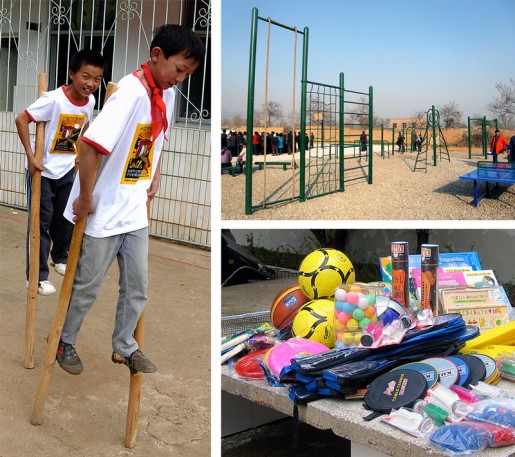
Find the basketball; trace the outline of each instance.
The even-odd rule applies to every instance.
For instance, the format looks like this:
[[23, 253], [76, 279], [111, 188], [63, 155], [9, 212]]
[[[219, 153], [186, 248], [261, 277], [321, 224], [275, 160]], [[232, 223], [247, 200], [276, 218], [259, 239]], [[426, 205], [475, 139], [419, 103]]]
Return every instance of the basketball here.
[[301, 290], [299, 285], [292, 285], [278, 293], [272, 302], [270, 312], [270, 319], [274, 327], [282, 331], [292, 324], [292, 322], [300, 307], [309, 301], [309, 300]]
[[292, 328], [293, 335], [321, 343], [329, 348], [333, 348], [335, 344], [334, 313], [334, 302], [330, 299], [316, 299], [308, 302], [299, 309], [293, 321]]
[[310, 299], [316, 299], [329, 297], [333, 297], [338, 286], [342, 284], [353, 284], [355, 281], [355, 274], [353, 266], [351, 262], [346, 255], [335, 249], [327, 248], [329, 249], [317, 249], [306, 256], [299, 267], [299, 284], [303, 293]]

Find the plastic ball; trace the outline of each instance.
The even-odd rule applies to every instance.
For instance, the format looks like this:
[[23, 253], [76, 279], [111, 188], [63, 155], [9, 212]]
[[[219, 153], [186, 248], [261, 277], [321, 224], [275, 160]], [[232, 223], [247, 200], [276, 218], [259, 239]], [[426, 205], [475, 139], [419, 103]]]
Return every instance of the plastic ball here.
[[346, 295], [347, 292], [343, 289], [339, 288], [335, 290], [335, 300], [340, 301], [345, 301]]
[[378, 321], [377, 315], [375, 313], [373, 316], [369, 318], [371, 323], [377, 323]]
[[358, 303], [358, 307], [362, 309], [363, 309], [367, 308], [370, 304], [366, 297], [360, 297]]
[[352, 285], [350, 288], [350, 292], [361, 292], [361, 287], [357, 285]]
[[347, 329], [346, 324], [341, 323], [337, 318], [334, 323], [334, 327], [336, 332], [338, 332], [338, 333], [337, 337], [339, 334], [339, 332], [345, 331]]
[[340, 312], [338, 315], [337, 319], [340, 323], [345, 324], [348, 322], [351, 317], [351, 315], [347, 313], [343, 312]]
[[346, 345], [348, 346], [354, 343], [354, 337], [352, 333], [344, 333], [342, 336], [342, 342]]
[[360, 328], [364, 329], [368, 327], [368, 326], [371, 322], [372, 321], [368, 318], [365, 317], [359, 321], [359, 324]]
[[357, 305], [359, 301], [359, 295], [355, 292], [349, 292], [348, 294], [347, 292], [346, 299], [347, 303], [349, 303], [353, 305]]
[[370, 305], [375, 305], [376, 301], [376, 296], [373, 294], [367, 294], [366, 297], [367, 300]]
[[367, 318], [371, 318], [372, 316], [376, 315], [376, 309], [374, 306], [370, 306], [364, 309], [364, 314]]
[[359, 321], [364, 318], [365, 315], [363, 310], [359, 308], [356, 308], [353, 312], [352, 317], [358, 321]]
[[359, 327], [359, 323], [356, 319], [352, 318], [347, 322], [347, 326], [348, 330], [353, 331], [357, 330]]
[[341, 311], [346, 312], [344, 313], [352, 314], [355, 308], [353, 305], [347, 302], [344, 302], [343, 306]]
[[339, 311], [343, 311], [345, 302], [340, 300], [336, 300], [335, 303], [335, 310]]
[[361, 338], [362, 334], [361, 332], [358, 332], [354, 334], [354, 343], [357, 345], [361, 344], [360, 343]]

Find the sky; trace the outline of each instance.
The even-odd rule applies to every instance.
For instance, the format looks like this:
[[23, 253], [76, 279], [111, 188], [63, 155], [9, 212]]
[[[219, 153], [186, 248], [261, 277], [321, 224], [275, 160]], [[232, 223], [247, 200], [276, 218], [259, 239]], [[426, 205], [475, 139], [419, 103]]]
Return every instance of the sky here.
[[[308, 27], [308, 80], [330, 85], [338, 85], [340, 71], [345, 74], [345, 89], [368, 93], [369, 86], [373, 86], [375, 115], [381, 118], [410, 117], [418, 111], [426, 112], [433, 104], [438, 109], [454, 100], [466, 123], [467, 116], [492, 118], [486, 106], [500, 95], [495, 86], [498, 81], [507, 84], [515, 77], [514, 0], [433, 0], [427, 1], [389, 0], [222, 0], [221, 75], [222, 120], [231, 120], [236, 113], [246, 117], [252, 8], [256, 7], [260, 16], [303, 30]], [[292, 115], [295, 86], [295, 112], [300, 111], [300, 89], [303, 34], [297, 34], [297, 58], [294, 84], [295, 33], [280, 27], [271, 26], [268, 77], [268, 100], [279, 102], [286, 118]], [[255, 109], [262, 109], [265, 93], [268, 22], [258, 20]]]

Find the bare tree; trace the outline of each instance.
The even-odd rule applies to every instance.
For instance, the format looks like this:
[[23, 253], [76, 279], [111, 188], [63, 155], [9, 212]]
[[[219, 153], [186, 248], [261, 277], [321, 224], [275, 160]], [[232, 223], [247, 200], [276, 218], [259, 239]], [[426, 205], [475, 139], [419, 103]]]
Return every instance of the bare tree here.
[[415, 120], [415, 127], [418, 129], [425, 129], [427, 120], [427, 112], [425, 111], [420, 110], [415, 112], [412, 116]]
[[515, 80], [510, 79], [510, 83], [506, 84], [501, 82], [496, 83], [496, 88], [499, 92], [499, 98], [494, 99], [494, 101], [487, 104], [487, 109], [498, 119], [499, 123], [502, 128], [509, 128], [513, 125], [512, 122], [515, 115]]
[[[268, 101], [267, 106], [267, 110], [263, 109], [263, 112], [267, 111], [267, 117], [266, 121], [269, 126], [272, 125], [280, 120], [283, 116], [281, 103], [274, 101]], [[265, 108], [265, 106], [263, 103], [263, 108]]]
[[441, 127], [446, 128], [460, 127], [462, 124], [462, 120], [463, 112], [459, 110], [457, 103], [453, 101], [443, 106], [439, 111], [441, 123]]
[[233, 124], [238, 126], [242, 126], [246, 124], [246, 118], [240, 114], [238, 113], [239, 114], [235, 114], [232, 121]]

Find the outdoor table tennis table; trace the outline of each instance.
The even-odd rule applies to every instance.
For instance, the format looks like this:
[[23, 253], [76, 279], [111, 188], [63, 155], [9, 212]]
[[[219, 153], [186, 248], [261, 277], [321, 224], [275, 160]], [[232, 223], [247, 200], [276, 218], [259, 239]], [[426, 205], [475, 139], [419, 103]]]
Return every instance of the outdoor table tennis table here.
[[[477, 165], [477, 169], [463, 175], [458, 178], [460, 179], [473, 181], [473, 188], [474, 198], [473, 203], [474, 207], [478, 206], [480, 200], [490, 195], [489, 183], [495, 183], [494, 189], [498, 187], [501, 184], [506, 184], [510, 185], [515, 184], [515, 163], [478, 161]], [[486, 183], [486, 189], [485, 193], [480, 195], [478, 192], [478, 182], [482, 181]]]

